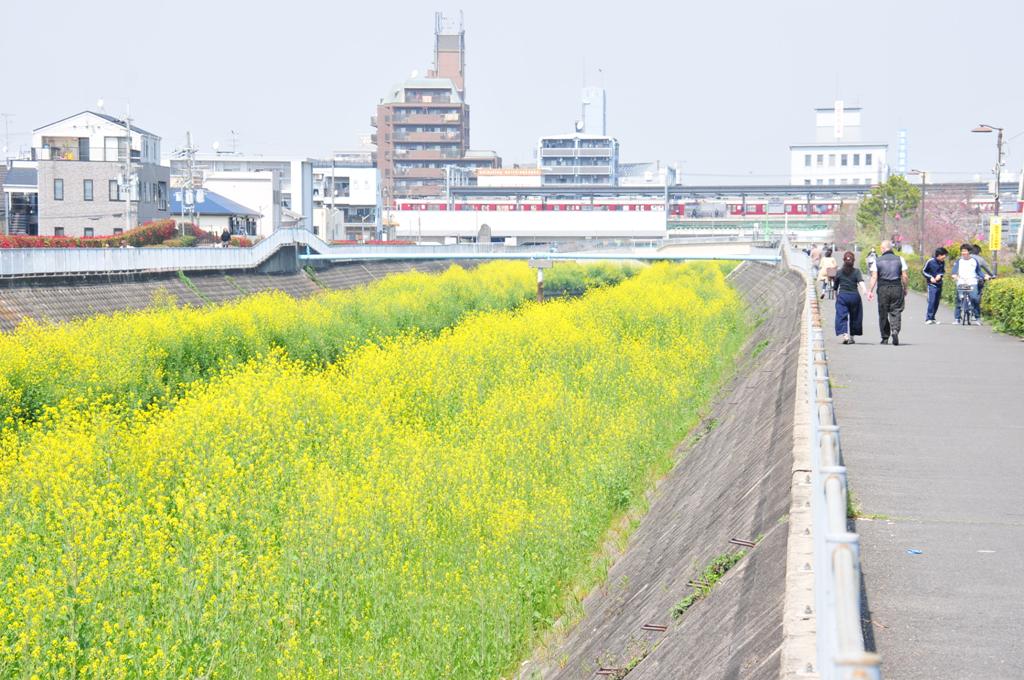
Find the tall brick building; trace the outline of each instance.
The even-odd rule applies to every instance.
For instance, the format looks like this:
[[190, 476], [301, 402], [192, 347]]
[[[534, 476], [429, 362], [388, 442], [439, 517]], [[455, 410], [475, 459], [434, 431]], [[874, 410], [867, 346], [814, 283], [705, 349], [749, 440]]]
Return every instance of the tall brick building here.
[[380, 172], [383, 200], [389, 206], [397, 198], [443, 195], [447, 182], [465, 183], [474, 179], [475, 169], [500, 167], [500, 160], [495, 152], [470, 151], [470, 111], [465, 99], [465, 35], [461, 15], [457, 22], [437, 13], [435, 17], [435, 43], [434, 68], [423, 77], [414, 76], [394, 88], [379, 104], [371, 123], [377, 130], [371, 139], [376, 145], [375, 161]]

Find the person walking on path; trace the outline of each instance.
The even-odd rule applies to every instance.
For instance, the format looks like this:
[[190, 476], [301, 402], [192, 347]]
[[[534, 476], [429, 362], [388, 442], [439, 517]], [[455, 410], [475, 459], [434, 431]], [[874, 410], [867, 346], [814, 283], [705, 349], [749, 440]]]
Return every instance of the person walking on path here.
[[822, 251], [817, 244], [813, 244], [809, 254], [812, 268], [812, 276], [814, 279], [818, 279], [820, 261], [822, 256]]
[[979, 262], [978, 299], [975, 308], [975, 317], [980, 321], [980, 310], [983, 291], [987, 280], [996, 276], [989, 267], [987, 260], [981, 254], [981, 250], [980, 246], [976, 244], [971, 244], [971, 251], [972, 257]]
[[888, 344], [891, 336], [893, 345], [899, 345], [899, 335], [901, 328], [901, 315], [904, 308], [907, 292], [908, 280], [906, 263], [901, 256], [897, 256], [893, 251], [891, 242], [887, 240], [881, 243], [882, 254], [877, 259], [871, 275], [867, 300], [872, 301], [876, 287], [878, 291], [878, 311], [881, 336], [881, 344]]
[[861, 271], [854, 266], [855, 257], [852, 252], [848, 251], [843, 254], [843, 266], [839, 268], [834, 282], [838, 291], [835, 306], [835, 335], [844, 337], [843, 344], [854, 344], [854, 338], [863, 334], [862, 326], [863, 314], [863, 308], [860, 293], [865, 291], [865, 284]]
[[823, 255], [820, 259], [817, 277], [819, 288], [819, 293], [821, 298], [825, 297], [826, 286], [833, 286], [833, 280], [836, 275], [838, 267], [838, 263], [834, 257], [832, 249], [826, 249]]
[[871, 248], [866, 258], [866, 263], [868, 267], [868, 272], [873, 272], [877, 258], [877, 254], [874, 248]]
[[225, 227], [222, 232], [220, 236], [221, 243], [221, 247], [228, 247], [230, 243], [231, 237], [230, 231]]
[[924, 266], [922, 273], [926, 281], [927, 291], [927, 307], [925, 324], [936, 325], [940, 323], [935, 316], [940, 302], [945, 270], [945, 263], [948, 253], [945, 248], [939, 247], [934, 251], [934, 255]]

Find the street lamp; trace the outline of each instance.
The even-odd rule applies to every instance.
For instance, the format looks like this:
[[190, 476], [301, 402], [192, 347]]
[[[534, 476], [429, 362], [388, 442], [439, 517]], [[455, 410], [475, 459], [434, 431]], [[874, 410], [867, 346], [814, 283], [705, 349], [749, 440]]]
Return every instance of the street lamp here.
[[906, 174], [913, 176], [921, 175], [922, 179], [921, 189], [920, 212], [919, 243], [919, 251], [922, 258], [926, 257], [925, 256], [924, 246], [925, 242], [924, 234], [925, 230], [925, 199], [927, 176], [927, 171], [912, 169]]
[[[972, 129], [972, 133], [990, 133], [997, 130], [997, 162], [995, 167], [994, 202], [994, 214], [997, 219], [1000, 214], [1000, 199], [999, 194], [1000, 188], [1001, 168], [1003, 160], [1003, 138], [1004, 128], [985, 124], [979, 124], [976, 128]], [[998, 250], [993, 251], [993, 273], [998, 275]]]

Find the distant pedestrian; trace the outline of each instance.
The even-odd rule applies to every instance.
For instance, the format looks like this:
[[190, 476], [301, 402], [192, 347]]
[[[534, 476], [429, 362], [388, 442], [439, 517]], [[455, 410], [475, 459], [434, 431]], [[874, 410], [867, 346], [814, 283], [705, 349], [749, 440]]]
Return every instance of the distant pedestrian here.
[[988, 279], [993, 278], [995, 275], [989, 267], [987, 260], [981, 254], [981, 250], [980, 246], [976, 244], [971, 244], [971, 251], [972, 257], [978, 261], [979, 266], [978, 295], [978, 302], [975, 311], [975, 317], [980, 321], [980, 309], [984, 288]]
[[835, 280], [837, 291], [835, 310], [835, 335], [844, 337], [843, 344], [854, 344], [856, 336], [862, 335], [863, 308], [860, 294], [866, 291], [863, 276], [859, 268], [854, 266], [855, 257], [852, 252], [848, 251], [843, 254], [843, 265], [838, 270]]
[[868, 301], [872, 300], [876, 286], [878, 291], [878, 311], [881, 336], [881, 344], [888, 344], [891, 336], [893, 345], [899, 345], [899, 335], [901, 328], [901, 317], [907, 293], [908, 279], [905, 260], [893, 252], [891, 241], [886, 240], [881, 243], [882, 254], [876, 260], [869, 284]]
[[822, 251], [817, 244], [813, 244], [809, 253], [810, 257], [812, 271], [811, 271], [813, 280], [818, 278], [820, 261], [822, 256]]
[[874, 267], [877, 260], [877, 254], [875, 249], [871, 248], [865, 260], [868, 268], [869, 273], [874, 271]]
[[222, 247], [228, 247], [231, 239], [231, 235], [229, 229], [225, 227], [222, 232], [220, 236]]
[[834, 289], [834, 279], [837, 273], [838, 267], [838, 263], [834, 257], [832, 249], [825, 249], [823, 254], [819, 262], [819, 268], [817, 277], [820, 297], [824, 298], [826, 293], [830, 288]]
[[936, 313], [940, 302], [945, 272], [945, 262], [949, 252], [943, 247], [939, 247], [934, 252], [934, 256], [925, 265], [922, 272], [926, 282], [928, 299], [925, 324], [936, 325], [940, 323], [936, 318]]

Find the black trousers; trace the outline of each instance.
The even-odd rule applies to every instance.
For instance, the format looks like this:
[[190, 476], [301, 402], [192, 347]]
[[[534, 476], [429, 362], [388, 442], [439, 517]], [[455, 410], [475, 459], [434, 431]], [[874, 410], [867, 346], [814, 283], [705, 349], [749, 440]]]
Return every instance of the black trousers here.
[[880, 282], [878, 286], [878, 307], [879, 323], [882, 340], [888, 339], [893, 334], [899, 334], [901, 327], [901, 315], [904, 309], [905, 299], [902, 283], [897, 282], [896, 284]]

